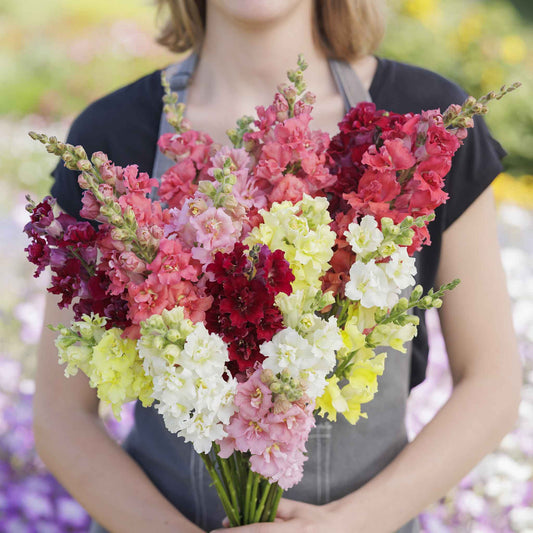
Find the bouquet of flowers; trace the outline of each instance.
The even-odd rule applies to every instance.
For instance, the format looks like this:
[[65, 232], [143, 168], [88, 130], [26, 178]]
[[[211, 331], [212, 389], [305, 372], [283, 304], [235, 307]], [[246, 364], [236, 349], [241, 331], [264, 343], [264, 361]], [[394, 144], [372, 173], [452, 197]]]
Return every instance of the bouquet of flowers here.
[[[84, 191], [81, 215], [92, 223], [54, 212], [54, 198], [29, 203], [30, 221], [24, 229], [31, 241], [26, 250], [38, 276], [46, 266], [52, 270], [50, 292], [61, 296], [59, 307], [72, 307], [75, 319], [72, 324], [55, 326], [60, 363], [66, 364], [65, 376], [85, 372], [101, 400], [110, 403], [117, 418], [124, 403], [138, 399], [147, 407], [154, 403], [169, 430], [191, 443], [204, 460], [232, 526], [274, 520], [282, 491], [298, 483], [302, 476], [308, 436], [318, 414], [334, 421], [340, 413], [354, 425], [377, 391], [377, 377], [383, 373], [386, 355], [378, 350], [388, 345], [400, 351], [416, 334], [418, 318], [409, 311], [441, 306], [443, 293], [457, 285], [459, 279], [423, 296], [421, 285], [415, 286], [415, 252], [430, 241], [427, 225], [434, 217], [434, 209], [448, 198], [442, 188], [454, 155], [477, 113], [485, 113], [487, 101], [501, 97], [513, 87], [439, 111], [402, 115], [377, 110], [373, 104], [361, 103], [345, 116], [334, 139], [309, 127], [314, 96], [306, 90], [303, 74], [306, 64], [300, 57], [297, 69], [288, 73], [289, 84], [280, 85], [271, 106], [257, 108], [257, 118], [243, 117], [228, 134], [232, 146], [216, 146], [208, 134], [193, 130], [165, 79], [165, 111], [176, 132], [161, 136], [158, 147], [175, 162], [158, 183], [133, 165], [122, 168], [113, 164], [103, 152], [87, 155], [83, 147], [66, 144], [42, 134], [29, 133], [80, 175], [78, 181]], [[159, 201], [151, 194], [158, 189]]]

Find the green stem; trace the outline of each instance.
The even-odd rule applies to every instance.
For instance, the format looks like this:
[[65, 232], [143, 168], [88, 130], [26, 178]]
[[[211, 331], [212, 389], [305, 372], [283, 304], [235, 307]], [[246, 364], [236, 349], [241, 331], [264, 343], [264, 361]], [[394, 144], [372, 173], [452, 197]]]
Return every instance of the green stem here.
[[260, 478], [260, 477], [257, 473], [253, 473], [253, 479], [251, 495], [250, 500], [249, 514], [247, 518], [247, 524], [253, 523], [252, 521], [255, 515], [257, 504], [257, 494]]
[[340, 328], [345, 327], [344, 326], [346, 322], [346, 317], [348, 313], [349, 309], [350, 301], [346, 300], [341, 302], [338, 305], [340, 309], [340, 312], [337, 321], [337, 323], [339, 327]]
[[342, 361], [335, 370], [335, 375], [340, 378], [341, 378], [345, 377], [345, 373], [346, 371], [351, 365], [357, 352], [353, 351], [346, 355], [345, 359], [342, 360]]
[[240, 452], [236, 451], [233, 455], [236, 470], [239, 482], [238, 486], [239, 488], [238, 493], [240, 501], [240, 505], [241, 517], [244, 517], [245, 500], [245, 496], [247, 476], [247, 471], [244, 467], [241, 454]]
[[275, 497], [272, 503], [272, 506], [270, 510], [270, 514], [268, 520], [270, 522], [274, 522], [276, 516], [279, 503], [283, 493], [283, 489], [280, 487], [276, 485], [276, 492]]
[[233, 506], [240, 519], [240, 508], [235, 487], [235, 475], [231, 472], [228, 464], [228, 460], [219, 457], [218, 452], [220, 451], [220, 447], [215, 444], [213, 446], [216, 459], [222, 474], [222, 478], [227, 491], [230, 495]]
[[261, 519], [266, 502], [267, 499], [270, 492], [271, 486], [267, 480], [263, 480], [261, 484], [262, 486], [262, 493], [260, 501], [255, 513], [254, 518], [254, 523], [258, 523]]
[[250, 502], [252, 486], [254, 477], [254, 474], [249, 468], [248, 472], [246, 486], [245, 500], [245, 504], [243, 520], [245, 524], [248, 524], [248, 521], [250, 513]]
[[[222, 465], [223, 459], [221, 458], [215, 453], [216, 460], [220, 473], [219, 477], [221, 481], [224, 488], [224, 490], [226, 494], [230, 494], [230, 481], [225, 474], [224, 470]], [[234, 505], [234, 503], [232, 500], [232, 504]]]
[[262, 515], [261, 514], [260, 522], [268, 522], [270, 516], [272, 504], [277, 494], [277, 485], [269, 485], [269, 492]]
[[223, 505], [224, 509], [232, 527], [236, 527], [241, 525], [235, 511], [230, 502], [227, 494], [224, 489], [222, 482], [210, 458], [206, 453], [200, 454], [209, 473], [213, 481], [219, 497]]
[[73, 256], [77, 258], [90, 276], [94, 276], [95, 272], [95, 268], [90, 265], [86, 263], [78, 253], [72, 246], [67, 247]]

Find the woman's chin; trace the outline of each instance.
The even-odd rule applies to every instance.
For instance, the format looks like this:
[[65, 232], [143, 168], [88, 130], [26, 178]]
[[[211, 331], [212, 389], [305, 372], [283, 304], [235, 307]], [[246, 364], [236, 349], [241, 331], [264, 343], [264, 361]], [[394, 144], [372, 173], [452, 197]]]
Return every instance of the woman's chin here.
[[228, 17], [240, 22], [254, 24], [272, 22], [282, 18], [290, 13], [300, 5], [304, 4], [311, 3], [311, 0], [208, 0], [216, 9]]

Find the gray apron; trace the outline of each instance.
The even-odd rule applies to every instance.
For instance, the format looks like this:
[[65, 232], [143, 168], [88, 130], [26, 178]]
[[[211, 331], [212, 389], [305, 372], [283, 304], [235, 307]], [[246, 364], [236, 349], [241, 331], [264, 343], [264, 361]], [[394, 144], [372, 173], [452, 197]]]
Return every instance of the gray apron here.
[[[403, 354], [390, 348], [385, 350], [388, 354], [383, 375], [378, 377], [379, 389], [373, 401], [362, 406], [369, 419], [361, 418], [354, 427], [341, 416], [335, 424], [317, 416], [316, 427], [312, 429], [307, 443], [308, 459], [304, 464], [304, 475], [302, 481], [283, 495], [288, 498], [319, 505], [338, 499], [357, 489], [374, 477], [390, 463], [408, 443], [405, 422], [406, 403], [409, 392], [412, 342], [406, 344], [407, 353]], [[193, 446], [166, 429], [162, 418], [153, 407], [145, 408], [138, 401], [135, 407], [135, 425], [122, 446], [141, 467], [157, 488], [183, 515], [206, 531], [219, 528], [225, 514], [200, 457], [194, 451]], [[344, 100], [346, 110], [363, 101], [372, 100], [349, 63], [330, 59], [330, 68]], [[168, 67], [167, 74], [172, 90], [178, 93], [180, 102], [185, 102], [188, 82], [197, 63], [197, 55], [192, 54], [181, 63]], [[157, 150], [152, 176], [158, 179], [174, 163]], [[416, 518], [400, 528], [396, 533], [418, 533], [421, 529]], [[162, 114], [159, 135], [174, 131]], [[105, 529], [93, 522], [90, 532], [103, 533]]]

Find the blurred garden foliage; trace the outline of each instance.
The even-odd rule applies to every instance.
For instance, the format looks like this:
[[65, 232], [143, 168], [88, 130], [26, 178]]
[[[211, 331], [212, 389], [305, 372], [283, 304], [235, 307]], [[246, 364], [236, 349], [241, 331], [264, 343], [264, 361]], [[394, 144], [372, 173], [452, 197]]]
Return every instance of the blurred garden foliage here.
[[533, 33], [530, 20], [524, 18], [512, 2], [497, 0], [388, 0], [391, 10], [386, 40], [381, 51], [385, 56], [431, 69], [458, 83], [470, 94], [478, 96], [497, 89], [502, 85], [520, 81], [524, 85], [514, 95], [501, 104], [496, 104], [491, 107], [487, 120], [495, 137], [500, 141], [509, 154], [505, 160], [506, 169], [514, 175], [530, 174], [533, 167], [533, 108], [530, 104], [533, 98]]
[[0, 87], [0, 114], [18, 117], [28, 114], [36, 114], [55, 120], [78, 112], [92, 100], [160, 66], [165, 56], [165, 51], [154, 42], [155, 28], [155, 8], [145, 0], [46, 0], [3, 0], [0, 4], [0, 68], [3, 74], [3, 82]]
[[[19, 160], [17, 146], [13, 150], [6, 138], [12, 125], [25, 116], [37, 116], [49, 122], [63, 121], [53, 133], [63, 134], [67, 122], [94, 99], [172, 61], [173, 56], [155, 43], [156, 27], [156, 10], [151, 0], [81, 0], [74, 2], [67, 0], [2, 0], [0, 7], [0, 69], [4, 75], [0, 87], [0, 127], [3, 131], [0, 147], [4, 156], [0, 168], [2, 176], [17, 176], [16, 183], [40, 193], [49, 185], [50, 160], [28, 148], [24, 154], [34, 153], [18, 171], [14, 166]], [[512, 1], [494, 0], [387, 0], [389, 21], [386, 40], [378, 53], [384, 56], [430, 68], [455, 81], [471, 94], [479, 96], [504, 84], [520, 81], [525, 85], [502, 104], [493, 106], [487, 118], [494, 135], [510, 153], [505, 160], [506, 170], [514, 177], [532, 173], [533, 163], [533, 108], [529, 103], [533, 98], [533, 56], [527, 51], [532, 49], [533, 35], [530, 25]], [[44, 162], [45, 173], [34, 171], [35, 158]]]

